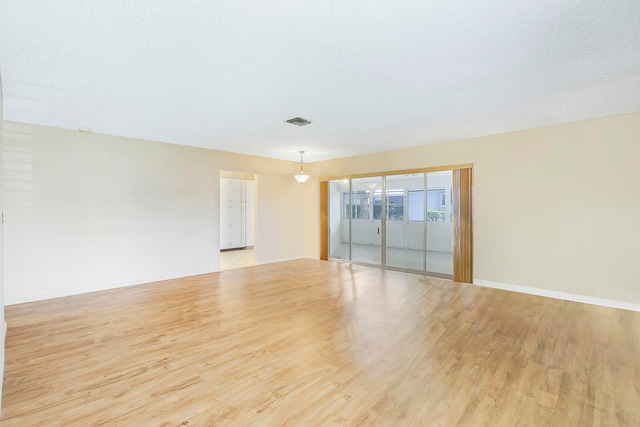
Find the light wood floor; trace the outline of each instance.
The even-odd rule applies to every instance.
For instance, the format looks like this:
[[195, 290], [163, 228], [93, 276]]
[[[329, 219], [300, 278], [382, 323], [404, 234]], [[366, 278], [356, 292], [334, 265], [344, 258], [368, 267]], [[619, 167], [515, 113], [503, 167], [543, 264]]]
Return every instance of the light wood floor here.
[[640, 313], [524, 295], [361, 266], [311, 260], [297, 260], [53, 300], [10, 306], [5, 310], [8, 326], [2, 426], [217, 426], [331, 426], [336, 425], [427, 426], [640, 426]]

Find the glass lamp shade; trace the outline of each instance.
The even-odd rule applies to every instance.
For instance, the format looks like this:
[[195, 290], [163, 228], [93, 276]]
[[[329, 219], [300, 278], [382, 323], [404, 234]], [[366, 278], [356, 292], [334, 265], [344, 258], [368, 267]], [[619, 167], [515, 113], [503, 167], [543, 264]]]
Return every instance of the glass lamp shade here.
[[298, 174], [294, 175], [294, 177], [298, 182], [303, 183], [307, 181], [309, 177], [309, 175], [303, 173], [305, 172], [302, 171]]
[[300, 170], [298, 174], [294, 175], [294, 177], [298, 182], [303, 183], [307, 181], [309, 177], [309, 175], [305, 174], [303, 168], [303, 157], [304, 151], [299, 151], [300, 155]]

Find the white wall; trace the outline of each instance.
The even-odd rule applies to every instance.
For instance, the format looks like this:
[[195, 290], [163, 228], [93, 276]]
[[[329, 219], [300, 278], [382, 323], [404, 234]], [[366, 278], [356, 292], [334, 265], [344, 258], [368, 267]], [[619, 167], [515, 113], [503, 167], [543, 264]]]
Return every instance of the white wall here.
[[[437, 144], [308, 164], [308, 170], [314, 176], [322, 178], [427, 167], [473, 163], [474, 169], [474, 280], [515, 285], [632, 303], [640, 303], [640, 220], [640, 166], [640, 113], [631, 114]], [[599, 200], [604, 194], [612, 202], [605, 207]]]
[[[293, 178], [297, 163], [280, 161], [189, 147], [10, 122], [4, 122], [5, 188], [5, 298], [9, 304], [211, 272], [219, 270], [219, 170], [242, 170], [260, 174], [258, 195], [257, 262], [267, 262], [300, 257], [302, 252], [302, 221], [300, 217], [301, 190]], [[282, 209], [286, 201], [291, 209]]]
[[[5, 348], [6, 326], [4, 314], [5, 299], [4, 294], [4, 274], [3, 257], [4, 251], [3, 226], [0, 221], [0, 412], [1, 410], [3, 378], [5, 359]], [[3, 136], [3, 97], [1, 72], [0, 75], [0, 177], [3, 173], [2, 158]], [[3, 192], [1, 184], [0, 187], [0, 216], [3, 211]]]

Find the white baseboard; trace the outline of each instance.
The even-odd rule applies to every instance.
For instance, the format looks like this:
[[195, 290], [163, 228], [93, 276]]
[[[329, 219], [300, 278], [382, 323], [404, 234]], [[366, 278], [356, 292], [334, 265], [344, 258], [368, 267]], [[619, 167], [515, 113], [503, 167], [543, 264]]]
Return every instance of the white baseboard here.
[[[38, 301], [69, 296], [77, 295], [114, 289], [145, 284], [162, 281], [194, 276], [198, 275], [221, 272], [219, 270], [199, 273], [186, 276], [178, 276], [156, 277], [136, 281], [106, 285], [98, 287], [81, 289], [68, 289], [44, 294], [32, 295], [10, 296], [5, 295], [5, 306]], [[311, 257], [298, 257], [283, 259], [258, 262], [255, 265], [261, 265], [307, 258], [310, 259], [318, 259]]]
[[79, 289], [66, 289], [55, 292], [35, 295], [24, 295], [16, 297], [5, 295], [5, 306], [38, 301], [64, 297], [84, 294], [133, 286], [181, 278], [188, 277], [195, 275], [207, 274], [210, 272], [204, 272], [186, 276], [178, 276], [156, 277], [135, 281], [103, 285], [99, 287]]
[[595, 305], [615, 308], [633, 311], [640, 312], [640, 304], [632, 303], [627, 302], [600, 298], [577, 294], [568, 293], [530, 287], [483, 280], [478, 279], [474, 279], [473, 284], [485, 287], [504, 290], [564, 300]]
[[288, 258], [273, 260], [271, 260], [256, 262], [255, 265], [262, 265], [276, 263], [290, 261], [302, 259], [313, 259], [317, 260], [319, 258], [309, 257], [296, 257], [292, 258]]
[[[2, 322], [2, 328], [1, 335], [0, 340], [1, 338], [0, 349], [0, 391], [2, 390], [3, 384], [4, 369], [5, 361], [5, 342], [6, 338], [7, 326], [6, 322]], [[2, 399], [0, 395], [0, 415], [2, 412]]]

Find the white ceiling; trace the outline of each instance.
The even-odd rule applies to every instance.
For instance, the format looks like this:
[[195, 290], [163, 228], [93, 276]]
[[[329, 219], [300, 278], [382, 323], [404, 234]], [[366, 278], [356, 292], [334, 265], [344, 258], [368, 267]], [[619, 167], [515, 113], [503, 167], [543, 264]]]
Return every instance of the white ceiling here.
[[[373, 0], [188, 1], [150, 0], [74, 1], [0, 0], [0, 69], [4, 81], [4, 119], [74, 129], [85, 126], [98, 132], [298, 161], [298, 150], [306, 150], [305, 162], [640, 111], [640, 0], [507, 0], [457, 1], [411, 0], [396, 2]], [[314, 122], [301, 128], [283, 122], [298, 115]]]

